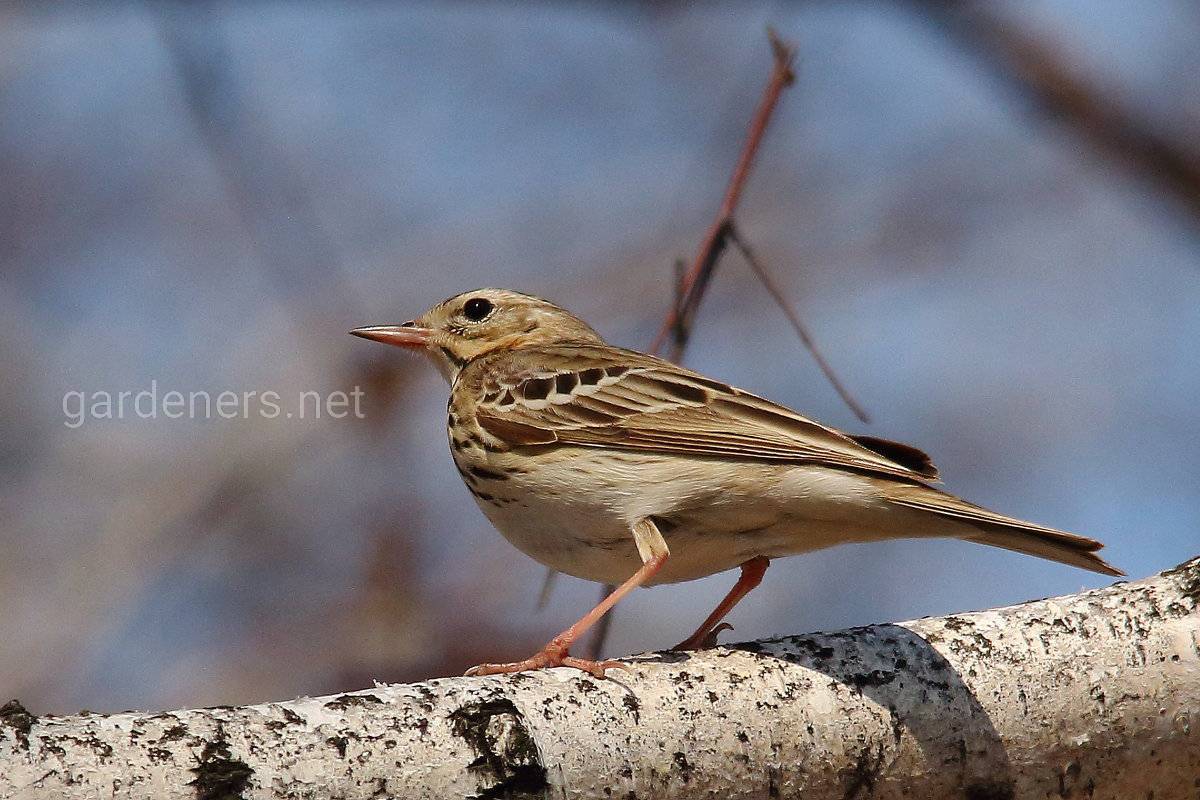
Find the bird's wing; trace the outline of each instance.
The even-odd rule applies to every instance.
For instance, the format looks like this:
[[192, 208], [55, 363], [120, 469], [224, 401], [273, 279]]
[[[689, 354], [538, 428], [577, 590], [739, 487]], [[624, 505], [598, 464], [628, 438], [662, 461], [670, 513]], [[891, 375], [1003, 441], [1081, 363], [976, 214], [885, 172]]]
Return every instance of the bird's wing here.
[[601, 346], [582, 345], [520, 350], [481, 368], [476, 385], [476, 416], [483, 429], [512, 446], [561, 444], [766, 461], [821, 464], [921, 481], [935, 480], [938, 472], [928, 457], [917, 448], [870, 437], [852, 437], [812, 421], [780, 405], [645, 354]]

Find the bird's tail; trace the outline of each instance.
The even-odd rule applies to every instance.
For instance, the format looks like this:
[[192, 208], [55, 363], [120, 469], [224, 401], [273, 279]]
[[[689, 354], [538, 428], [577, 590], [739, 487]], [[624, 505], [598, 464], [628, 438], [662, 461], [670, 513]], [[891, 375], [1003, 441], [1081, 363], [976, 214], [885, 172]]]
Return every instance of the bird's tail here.
[[931, 487], [916, 485], [891, 484], [884, 491], [884, 498], [889, 503], [933, 514], [960, 524], [955, 526], [957, 538], [1007, 549], [1114, 576], [1125, 575], [1094, 553], [1104, 546], [1099, 541], [998, 514]]

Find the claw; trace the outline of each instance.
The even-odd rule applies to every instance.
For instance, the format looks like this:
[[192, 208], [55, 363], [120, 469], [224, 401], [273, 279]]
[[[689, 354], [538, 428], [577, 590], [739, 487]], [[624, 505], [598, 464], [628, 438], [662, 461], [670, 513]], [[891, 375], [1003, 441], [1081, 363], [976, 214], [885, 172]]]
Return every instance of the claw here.
[[673, 651], [694, 650], [708, 649], [718, 646], [717, 638], [720, 633], [727, 630], [733, 630], [734, 626], [726, 622], [722, 622], [701, 638], [697, 638], [696, 636], [690, 637], [672, 648]]

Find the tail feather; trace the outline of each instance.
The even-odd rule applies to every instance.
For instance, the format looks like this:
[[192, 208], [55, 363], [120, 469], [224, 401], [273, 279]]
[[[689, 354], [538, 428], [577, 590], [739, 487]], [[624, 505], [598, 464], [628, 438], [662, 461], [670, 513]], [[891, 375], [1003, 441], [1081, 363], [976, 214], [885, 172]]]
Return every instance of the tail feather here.
[[927, 512], [959, 521], [978, 532], [960, 534], [958, 538], [1028, 554], [1112, 576], [1121, 576], [1126, 574], [1094, 554], [1104, 546], [1099, 541], [999, 514], [927, 486], [894, 484], [887, 487], [884, 492], [885, 499], [894, 504]]

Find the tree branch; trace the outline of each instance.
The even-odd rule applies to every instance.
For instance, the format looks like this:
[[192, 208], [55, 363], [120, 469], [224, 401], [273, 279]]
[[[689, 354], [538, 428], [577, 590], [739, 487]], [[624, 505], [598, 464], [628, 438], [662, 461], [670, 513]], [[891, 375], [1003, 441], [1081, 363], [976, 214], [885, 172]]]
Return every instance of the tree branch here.
[[856, 400], [838, 377], [816, 344], [813, 338], [797, 312], [741, 234], [735, 223], [731, 221], [728, 226], [727, 237], [735, 246], [774, 300], [784, 313], [794, 330], [810, 353], [829, 382], [844, 402], [861, 421], [868, 422], [869, 418], [865, 410]]
[[313, 798], [429, 797], [526, 798], [874, 797], [1061, 798], [1193, 797], [1200, 768], [1200, 741], [1193, 730], [1200, 701], [1200, 558], [1144, 581], [988, 611], [734, 645], [692, 654], [650, 654], [630, 659], [631, 670], [600, 681], [567, 668], [487, 678], [455, 678], [239, 708], [38, 718], [13, 702], [0, 709], [0, 798]]
[[1095, 154], [1133, 173], [1182, 203], [1194, 228], [1200, 221], [1200, 151], [1186, 142], [1159, 131], [1126, 109], [1115, 97], [1116, 93], [1079, 73], [1051, 39], [1005, 19], [991, 4], [956, 0], [906, 0], [979, 59], [983, 65], [1012, 86], [1046, 116], [1059, 123], [1090, 144]]
[[[706, 233], [694, 261], [679, 283], [681, 298], [675, 302], [651, 344], [650, 352], [658, 354], [669, 335], [673, 336], [676, 350], [681, 351], [681, 332], [690, 328], [691, 321], [727, 242], [727, 232], [766, 129], [783, 90], [794, 82], [792, 67], [795, 50], [778, 38], [773, 31], [769, 31], [774, 61], [773, 69], [762, 98], [751, 122], [747, 138], [734, 169], [716, 217]], [[673, 352], [670, 360], [677, 360], [681, 352]]]

